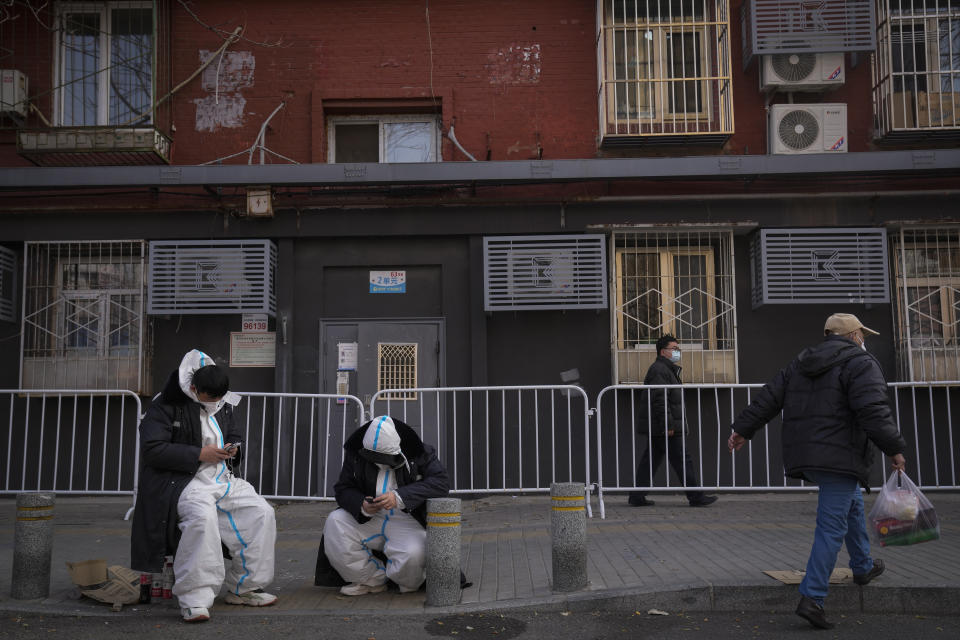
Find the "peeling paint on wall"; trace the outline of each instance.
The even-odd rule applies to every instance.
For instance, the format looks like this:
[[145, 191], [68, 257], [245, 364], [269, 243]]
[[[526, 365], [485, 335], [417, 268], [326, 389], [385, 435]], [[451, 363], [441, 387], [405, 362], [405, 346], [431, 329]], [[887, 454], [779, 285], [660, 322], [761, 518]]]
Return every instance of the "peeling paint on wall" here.
[[[209, 95], [193, 100], [196, 107], [196, 116], [195, 127], [198, 132], [214, 131], [220, 128], [237, 128], [243, 126], [244, 109], [246, 101], [239, 91], [253, 86], [254, 82], [255, 58], [250, 50], [224, 53], [222, 61], [216, 59], [203, 71], [201, 79], [202, 87]], [[199, 50], [200, 63], [207, 60], [213, 53], [208, 50]]]
[[518, 85], [539, 83], [541, 72], [541, 45], [537, 43], [526, 44], [514, 43], [488, 55], [488, 62], [486, 66], [491, 84], [513, 84]]

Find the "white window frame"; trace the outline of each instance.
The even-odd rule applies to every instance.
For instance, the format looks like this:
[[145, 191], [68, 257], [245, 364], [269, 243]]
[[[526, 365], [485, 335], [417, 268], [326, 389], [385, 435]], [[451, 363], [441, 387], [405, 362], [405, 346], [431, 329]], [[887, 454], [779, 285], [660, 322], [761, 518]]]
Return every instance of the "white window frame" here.
[[[115, 126], [128, 125], [124, 122], [110, 123], [110, 93], [111, 11], [115, 9], [152, 9], [153, 3], [149, 1], [135, 0], [127, 0], [120, 2], [61, 2], [56, 5], [56, 25], [54, 43], [54, 63], [55, 111], [53, 115], [55, 126]], [[98, 68], [95, 73], [97, 77], [97, 109], [96, 124], [65, 123], [65, 102], [69, 94], [64, 88], [66, 84], [65, 60], [62, 52], [64, 45], [62, 38], [64, 15], [71, 13], [97, 14], [100, 20], [99, 55]], [[156, 46], [151, 35], [151, 79], [147, 106], [152, 105], [154, 100], [155, 62], [152, 49]], [[148, 125], [152, 123], [152, 113], [147, 113], [144, 120], [129, 123], [129, 126], [138, 125]], [[152, 20], [156, 22], [156, 16], [152, 14]]]
[[426, 162], [442, 162], [441, 152], [442, 140], [440, 133], [440, 120], [438, 115], [432, 114], [419, 114], [415, 115], [363, 115], [331, 116], [327, 118], [328, 163], [334, 163], [336, 156], [336, 128], [338, 124], [356, 125], [361, 124], [379, 124], [379, 163], [386, 162], [388, 152], [385, 131], [387, 125], [397, 123], [424, 123], [432, 125], [429, 130], [431, 134], [430, 147], [433, 157]]

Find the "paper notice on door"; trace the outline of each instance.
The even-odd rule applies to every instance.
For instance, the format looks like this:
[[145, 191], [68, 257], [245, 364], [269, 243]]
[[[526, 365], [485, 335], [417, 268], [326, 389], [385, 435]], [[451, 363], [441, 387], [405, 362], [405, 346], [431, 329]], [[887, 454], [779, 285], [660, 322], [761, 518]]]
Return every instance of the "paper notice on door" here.
[[358, 357], [358, 343], [353, 342], [351, 343], [338, 343], [338, 371], [354, 371], [357, 369]]
[[[336, 381], [336, 394], [345, 396], [349, 394], [349, 371], [338, 371]], [[345, 404], [347, 399], [340, 396], [337, 400], [337, 404]]]

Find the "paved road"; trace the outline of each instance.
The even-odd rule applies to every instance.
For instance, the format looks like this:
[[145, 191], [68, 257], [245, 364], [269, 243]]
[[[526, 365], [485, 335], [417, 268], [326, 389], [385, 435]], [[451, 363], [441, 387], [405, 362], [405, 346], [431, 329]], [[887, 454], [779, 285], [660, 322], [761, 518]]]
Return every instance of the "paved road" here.
[[960, 637], [960, 617], [932, 617], [876, 614], [836, 616], [837, 628], [827, 632], [817, 632], [796, 615], [777, 613], [677, 613], [666, 616], [649, 615], [645, 612], [540, 613], [535, 610], [523, 609], [502, 613], [494, 612], [452, 615], [419, 615], [371, 614], [348, 616], [330, 615], [305, 617], [288, 615], [256, 615], [220, 617], [199, 625], [187, 625], [174, 620], [159, 622], [155, 619], [132, 614], [106, 619], [98, 617], [16, 615], [6, 612], [0, 620], [0, 637], [21, 640], [68, 638], [72, 640], [104, 640], [115, 638], [193, 640], [230, 638], [234, 640], [276, 640], [280, 638], [336, 638], [340, 640], [408, 640], [440, 638], [507, 640], [539, 640], [545, 638], [567, 638], [584, 640], [625, 638], [651, 640], [673, 640], [679, 638], [711, 640], [741, 640], [763, 638], [782, 640], [809, 640], [813, 639], [874, 640], [889, 638], [909, 638], [913, 640], [946, 640]]

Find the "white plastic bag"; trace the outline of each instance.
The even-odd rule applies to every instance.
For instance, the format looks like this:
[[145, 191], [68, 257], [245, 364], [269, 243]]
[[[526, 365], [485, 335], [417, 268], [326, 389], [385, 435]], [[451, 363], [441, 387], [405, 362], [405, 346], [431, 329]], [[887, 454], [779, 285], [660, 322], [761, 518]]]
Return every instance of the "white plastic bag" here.
[[901, 546], [939, 539], [940, 531], [937, 515], [932, 505], [905, 473], [899, 471], [890, 475], [883, 487], [868, 517], [871, 532], [875, 541], [882, 546]]

